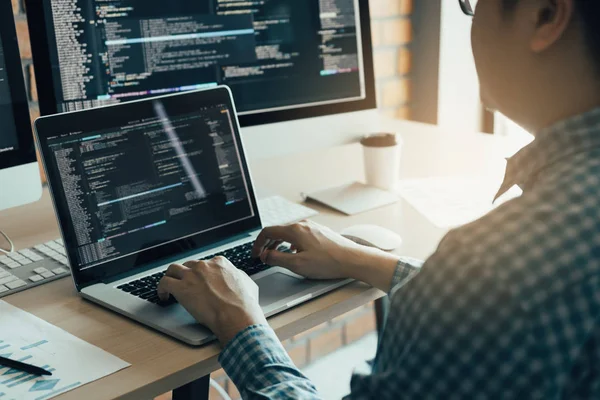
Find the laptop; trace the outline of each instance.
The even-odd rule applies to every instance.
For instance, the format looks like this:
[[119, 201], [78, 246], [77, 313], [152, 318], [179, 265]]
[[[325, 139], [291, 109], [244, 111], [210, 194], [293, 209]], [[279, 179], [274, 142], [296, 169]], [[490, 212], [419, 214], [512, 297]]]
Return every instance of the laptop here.
[[217, 255], [225, 256], [254, 280], [259, 288], [261, 306], [266, 316], [274, 315], [346, 284], [350, 280], [310, 281], [279, 267], [269, 267], [250, 257], [251, 248], [262, 228], [251, 176], [245, 154], [235, 108], [229, 88], [222, 86], [213, 89], [181, 93], [93, 109], [39, 118], [35, 123], [35, 131], [61, 232], [77, 291], [84, 298], [139, 322], [191, 345], [201, 345], [214, 339], [210, 331], [196, 322], [176, 301], [161, 302], [156, 295], [156, 286], [170, 264], [211, 258]]

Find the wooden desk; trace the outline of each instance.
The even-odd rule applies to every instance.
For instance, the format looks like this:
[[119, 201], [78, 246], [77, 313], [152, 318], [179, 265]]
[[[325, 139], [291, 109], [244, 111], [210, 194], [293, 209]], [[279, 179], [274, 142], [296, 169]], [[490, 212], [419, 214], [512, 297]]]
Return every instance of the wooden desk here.
[[[68, 278], [3, 298], [8, 302], [45, 320], [133, 364], [130, 368], [62, 395], [58, 399], [150, 399], [171, 389], [183, 386], [220, 368], [217, 359], [220, 350], [216, 343], [198, 348], [192, 348], [114, 313], [86, 301], [77, 296], [73, 283]], [[252, 164], [251, 168], [256, 187], [267, 189], [293, 200], [301, 200], [299, 193], [363, 178], [362, 151], [358, 145], [347, 145], [308, 154], [302, 154]], [[417, 124], [399, 123], [396, 130], [404, 133], [405, 144], [403, 166], [404, 176], [423, 176], [467, 172], [474, 163], [465, 163], [465, 155], [472, 151], [479, 169], [487, 165], [481, 154], [498, 156], [496, 140], [480, 135], [471, 135], [460, 140], [445, 137], [435, 128]], [[314, 220], [338, 230], [355, 224], [374, 223], [395, 230], [404, 237], [404, 245], [398, 252], [404, 255], [422, 258], [427, 257], [434, 249], [444, 232], [434, 227], [408, 205], [401, 203], [350, 218], [314, 205], [322, 213]], [[380, 297], [384, 293], [360, 283], [355, 283], [269, 319], [280, 339], [284, 340]], [[0, 213], [0, 227], [13, 238], [18, 249], [44, 242], [59, 236], [49, 196], [46, 190], [42, 200], [37, 203]]]

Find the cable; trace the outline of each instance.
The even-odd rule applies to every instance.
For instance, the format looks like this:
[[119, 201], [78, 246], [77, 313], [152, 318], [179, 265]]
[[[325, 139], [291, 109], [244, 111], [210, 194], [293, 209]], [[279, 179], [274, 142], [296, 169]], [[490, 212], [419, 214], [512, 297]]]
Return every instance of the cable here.
[[211, 379], [210, 380], [210, 384], [219, 394], [221, 396], [223, 400], [232, 400], [231, 398], [225, 390], [225, 389], [220, 386], [215, 380]]
[[4, 249], [0, 247], [0, 253], [8, 254], [14, 252], [15, 248], [14, 244], [10, 238], [7, 234], [0, 230], [0, 235], [5, 238], [8, 243], [10, 247], [9, 250]]

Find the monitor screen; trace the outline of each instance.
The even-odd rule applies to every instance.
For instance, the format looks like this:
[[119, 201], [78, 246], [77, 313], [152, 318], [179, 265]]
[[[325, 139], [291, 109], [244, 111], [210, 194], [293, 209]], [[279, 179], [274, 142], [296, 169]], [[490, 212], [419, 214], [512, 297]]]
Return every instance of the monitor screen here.
[[[36, 161], [36, 157], [31, 125], [28, 102], [18, 44], [16, 29], [10, 1], [0, 1], [0, 171], [16, 177], [16, 173], [4, 171], [11, 168], [31, 164]], [[7, 175], [0, 179], [0, 200], [7, 199], [2, 195], [2, 187], [6, 185]]]
[[[58, 112], [77, 110], [158, 95], [227, 84], [232, 90], [240, 116], [244, 115], [365, 101], [370, 94], [367, 75], [371, 74], [370, 48], [364, 50], [363, 17], [365, 0], [271, 0], [249, 1], [213, 0], [201, 1], [171, 0], [33, 0], [27, 9], [35, 23], [43, 9], [44, 32], [33, 32], [35, 70], [49, 67], [53, 90], [39, 88], [42, 103], [53, 102], [53, 108]], [[46, 58], [41, 56], [41, 35], [45, 35]], [[51, 91], [53, 99], [47, 98]]]
[[14, 117], [13, 103], [8, 80], [8, 73], [6, 69], [5, 58], [4, 51], [1, 38], [0, 39], [0, 121], [2, 121], [2, 125], [0, 128], [0, 154], [18, 149], [18, 140]]

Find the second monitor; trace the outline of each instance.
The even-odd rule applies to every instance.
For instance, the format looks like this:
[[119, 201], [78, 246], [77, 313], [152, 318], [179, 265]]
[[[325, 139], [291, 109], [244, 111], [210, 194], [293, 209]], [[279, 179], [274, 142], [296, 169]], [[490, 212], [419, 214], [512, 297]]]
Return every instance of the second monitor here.
[[244, 126], [373, 108], [375, 104], [368, 6], [367, 0], [270, 0], [242, 2], [227, 0], [192, 1], [182, 0], [28, 0], [28, 16], [32, 29], [32, 42], [42, 114], [49, 114], [93, 107], [168, 93], [226, 84], [233, 92]]
[[[6, 209], [36, 201], [42, 196], [42, 188], [33, 139], [28, 104], [18, 46], [17, 34], [10, 0], [0, 0], [0, 211]], [[2, 228], [2, 221], [0, 221], [0, 231]]]

